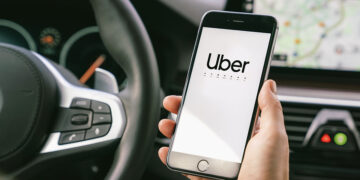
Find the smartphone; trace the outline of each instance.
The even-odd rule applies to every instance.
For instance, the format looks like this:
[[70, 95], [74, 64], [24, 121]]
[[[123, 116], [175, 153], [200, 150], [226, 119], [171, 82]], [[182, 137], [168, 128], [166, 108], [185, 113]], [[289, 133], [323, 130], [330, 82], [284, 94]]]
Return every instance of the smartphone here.
[[253, 128], [259, 112], [257, 99], [261, 86], [268, 75], [271, 58], [278, 28], [276, 19], [271, 16], [232, 12], [216, 11], [209, 11], [202, 18], [184, 90], [183, 97], [177, 118], [176, 127], [170, 146], [167, 159], [167, 166], [173, 170], [205, 177], [218, 178], [233, 178], [237, 177], [243, 158], [246, 145], [253, 133]]

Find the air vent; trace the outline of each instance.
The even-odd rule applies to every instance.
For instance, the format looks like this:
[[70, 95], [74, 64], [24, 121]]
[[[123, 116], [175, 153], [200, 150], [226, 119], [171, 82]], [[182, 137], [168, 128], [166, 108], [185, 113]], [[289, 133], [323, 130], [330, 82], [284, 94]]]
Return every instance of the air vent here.
[[307, 105], [295, 104], [286, 103], [282, 103], [284, 115], [286, 129], [288, 136], [289, 141], [290, 149], [295, 150], [302, 147], [303, 142], [308, 129], [311, 124], [312, 120], [313, 120], [320, 109], [317, 107]]

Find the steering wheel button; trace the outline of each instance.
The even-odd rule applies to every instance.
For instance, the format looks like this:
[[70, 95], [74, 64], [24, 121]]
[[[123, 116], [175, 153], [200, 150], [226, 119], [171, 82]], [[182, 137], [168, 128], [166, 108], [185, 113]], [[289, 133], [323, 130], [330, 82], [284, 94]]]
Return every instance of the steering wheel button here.
[[110, 128], [110, 124], [106, 124], [104, 125], [100, 125], [92, 126], [92, 128], [86, 131], [85, 139], [89, 139], [101, 137], [107, 134]]
[[93, 123], [91, 124], [100, 124], [111, 123], [112, 119], [111, 120], [111, 115], [109, 114], [103, 114], [95, 113], [93, 117]]
[[85, 132], [86, 131], [73, 131], [75, 132], [71, 132], [61, 133], [61, 135], [59, 140], [59, 144], [65, 144], [72, 143], [84, 140]]
[[90, 100], [81, 98], [76, 98], [72, 100], [71, 107], [79, 108], [90, 109]]
[[83, 125], [88, 123], [88, 115], [86, 114], [75, 114], [77, 115], [73, 115], [71, 119], [71, 123], [75, 125]]
[[88, 110], [78, 109], [74, 109], [60, 108], [58, 112], [58, 116], [56, 120], [56, 123], [54, 127], [53, 131], [58, 132], [68, 131], [81, 130], [87, 129], [91, 127], [92, 113], [93, 115], [92, 111]]
[[91, 109], [96, 113], [110, 113], [110, 108], [107, 104], [100, 102], [96, 101], [92, 101], [91, 105]]

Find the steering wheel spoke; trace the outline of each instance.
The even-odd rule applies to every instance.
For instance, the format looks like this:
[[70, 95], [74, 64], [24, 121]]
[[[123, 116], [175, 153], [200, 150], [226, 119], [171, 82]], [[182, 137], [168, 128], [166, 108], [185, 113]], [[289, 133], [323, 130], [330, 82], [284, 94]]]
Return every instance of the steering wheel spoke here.
[[59, 111], [53, 132], [50, 135], [40, 153], [47, 153], [74, 148], [111, 140], [121, 138], [125, 128], [126, 122], [126, 118], [123, 104], [118, 96], [108, 93], [78, 86], [76, 86], [67, 81], [55, 67], [43, 57], [37, 54], [35, 54], [50, 71], [55, 78], [59, 91], [60, 100], [59, 101]]

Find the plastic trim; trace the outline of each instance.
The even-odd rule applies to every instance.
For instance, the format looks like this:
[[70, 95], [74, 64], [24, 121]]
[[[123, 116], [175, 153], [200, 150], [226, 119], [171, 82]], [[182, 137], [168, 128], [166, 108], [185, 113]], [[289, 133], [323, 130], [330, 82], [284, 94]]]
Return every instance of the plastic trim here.
[[360, 107], [360, 101], [352, 100], [337, 99], [329, 98], [324, 98], [310, 97], [300, 96], [278, 95], [278, 99], [282, 102], [291, 103], [302, 103], [307, 104], [326, 105], [332, 105], [350, 107]]

